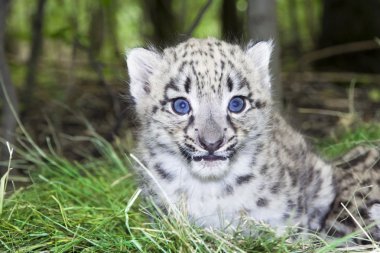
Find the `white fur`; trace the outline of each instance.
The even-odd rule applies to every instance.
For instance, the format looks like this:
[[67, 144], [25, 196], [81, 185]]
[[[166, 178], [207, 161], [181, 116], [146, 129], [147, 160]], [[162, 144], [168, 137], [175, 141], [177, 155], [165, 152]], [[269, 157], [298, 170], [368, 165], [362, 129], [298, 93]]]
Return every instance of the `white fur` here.
[[140, 98], [147, 95], [144, 89], [144, 85], [150, 85], [147, 81], [150, 77], [150, 76], [154, 69], [159, 64], [159, 60], [160, 56], [156, 53], [152, 51], [146, 49], [140, 48], [136, 48], [126, 52], [128, 71], [130, 80], [130, 84], [131, 83], [135, 84], [129, 88], [132, 96], [136, 99], [136, 98]]

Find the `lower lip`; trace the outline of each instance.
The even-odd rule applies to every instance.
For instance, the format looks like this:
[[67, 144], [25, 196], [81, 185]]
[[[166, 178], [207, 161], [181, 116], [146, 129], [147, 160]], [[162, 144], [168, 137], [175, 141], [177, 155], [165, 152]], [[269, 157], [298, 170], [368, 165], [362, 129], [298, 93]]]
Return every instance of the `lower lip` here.
[[208, 161], [223, 161], [227, 159], [226, 157], [212, 155], [209, 155], [205, 156], [193, 157], [193, 160], [198, 162], [199, 161], [203, 161], [201, 160]]

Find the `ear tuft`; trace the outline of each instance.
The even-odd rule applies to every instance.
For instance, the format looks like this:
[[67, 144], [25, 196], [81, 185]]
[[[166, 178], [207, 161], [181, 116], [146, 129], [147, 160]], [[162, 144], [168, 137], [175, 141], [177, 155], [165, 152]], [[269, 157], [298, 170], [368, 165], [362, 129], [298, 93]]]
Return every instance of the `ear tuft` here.
[[150, 87], [149, 78], [152, 74], [154, 69], [158, 66], [160, 58], [159, 54], [153, 51], [142, 48], [135, 48], [126, 53], [128, 70], [130, 81], [130, 92], [132, 96], [136, 99], [140, 98], [145, 95], [149, 94], [151, 89]]
[[253, 63], [256, 68], [264, 69], [268, 69], [269, 71], [269, 66], [271, 55], [273, 48], [273, 42], [274, 41], [271, 40], [267, 41], [262, 41], [255, 44], [251, 42], [252, 43], [249, 43], [247, 48], [246, 53]]

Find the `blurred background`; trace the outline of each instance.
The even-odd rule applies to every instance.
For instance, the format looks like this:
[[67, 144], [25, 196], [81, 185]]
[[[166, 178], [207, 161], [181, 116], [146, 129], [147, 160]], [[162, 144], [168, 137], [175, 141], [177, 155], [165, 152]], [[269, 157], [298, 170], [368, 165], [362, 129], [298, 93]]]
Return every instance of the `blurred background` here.
[[[126, 49], [139, 46], [155, 45], [160, 48], [173, 45], [190, 37], [215, 37], [244, 45], [250, 40], [275, 39], [276, 47], [272, 62], [274, 95], [278, 106], [295, 126], [312, 140], [334, 135], [364, 122], [375, 122], [379, 120], [380, 95], [380, 0], [359, 1], [355, 0], [148, 0], [76, 0], [0, 0], [0, 72], [3, 84], [0, 94], [0, 111], [2, 118], [0, 125], [0, 138], [16, 144], [23, 140], [9, 102], [31, 136], [40, 147], [51, 147], [58, 153], [77, 159], [85, 157], [86, 144], [77, 144], [81, 137], [90, 135], [89, 125], [108, 141], [125, 143], [127, 148], [133, 146], [133, 131], [137, 124], [130, 104], [127, 99], [128, 81], [124, 53]], [[8, 151], [5, 145], [1, 145], [1, 160], [8, 161]]]

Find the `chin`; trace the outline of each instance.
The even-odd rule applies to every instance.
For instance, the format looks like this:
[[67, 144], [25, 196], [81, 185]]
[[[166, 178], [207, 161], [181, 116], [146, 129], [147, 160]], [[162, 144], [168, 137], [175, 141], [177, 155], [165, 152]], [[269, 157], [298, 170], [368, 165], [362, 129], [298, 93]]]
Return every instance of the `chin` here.
[[203, 160], [203, 159], [199, 161], [192, 160], [190, 169], [192, 174], [201, 179], [206, 180], [213, 180], [222, 178], [228, 171], [229, 169], [229, 159], [221, 160]]

